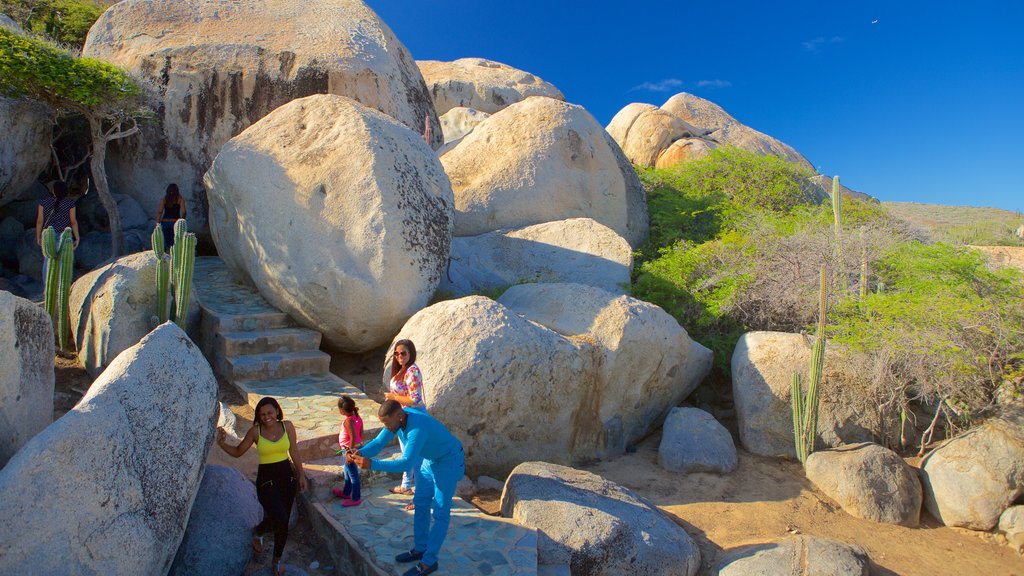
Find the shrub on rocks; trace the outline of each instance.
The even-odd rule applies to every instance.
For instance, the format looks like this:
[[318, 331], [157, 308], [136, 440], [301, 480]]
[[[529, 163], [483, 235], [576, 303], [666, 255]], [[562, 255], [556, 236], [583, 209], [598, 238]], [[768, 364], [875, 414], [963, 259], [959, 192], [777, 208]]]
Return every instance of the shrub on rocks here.
[[1024, 492], [1024, 432], [1017, 424], [1004, 420], [992, 420], [944, 444], [927, 455], [922, 462], [920, 474], [924, 490], [924, 504], [928, 511], [943, 524], [979, 530], [990, 530], [996, 526], [1001, 514]]
[[854, 516], [874, 521], [913, 527], [918, 525], [923, 496], [921, 485], [915, 470], [904, 462], [897, 454], [876, 444], [864, 443], [813, 452], [806, 461], [805, 471], [809, 480], [829, 497], [839, 503], [844, 510]]
[[173, 323], [165, 323], [116, 358], [96, 381], [78, 405], [27, 443], [0, 473], [0, 542], [4, 542], [0, 560], [0, 574], [163, 574], [168, 571], [184, 532], [214, 435], [218, 387], [211, 369], [195, 344]]
[[252, 555], [251, 540], [252, 530], [262, 519], [263, 512], [257, 498], [255, 486], [240, 471], [226, 466], [210, 465], [206, 469], [191, 510], [185, 533], [170, 570], [169, 576], [236, 576], [243, 573]]
[[736, 449], [730, 434], [711, 414], [697, 408], [677, 407], [671, 410], [664, 423], [661, 442], [658, 451], [658, 464], [669, 471], [687, 473], [695, 472], [728, 473], [733, 471], [738, 464]]
[[712, 576], [751, 576], [796, 574], [842, 576], [868, 576], [870, 572], [870, 561], [862, 548], [825, 538], [801, 535], [788, 537], [777, 543], [746, 546], [729, 552], [711, 572]]
[[0, 469], [28, 441], [52, 422], [54, 386], [54, 332], [50, 317], [39, 305], [0, 290]]
[[213, 237], [222, 260], [236, 273], [250, 279], [264, 298], [305, 326], [321, 331], [330, 345], [351, 352], [367, 351], [384, 344], [414, 312], [426, 306], [441, 280], [451, 249], [453, 196], [449, 182], [437, 157], [420, 136], [391, 118], [343, 96], [319, 95], [295, 100], [273, 111], [226, 144], [207, 174]]
[[567, 567], [571, 575], [606, 576], [629, 574], [694, 576], [700, 568], [700, 551], [689, 535], [654, 506], [628, 489], [588, 472], [542, 462], [525, 462], [514, 469], [506, 482], [501, 501], [501, 515], [538, 531], [538, 564], [548, 568]]

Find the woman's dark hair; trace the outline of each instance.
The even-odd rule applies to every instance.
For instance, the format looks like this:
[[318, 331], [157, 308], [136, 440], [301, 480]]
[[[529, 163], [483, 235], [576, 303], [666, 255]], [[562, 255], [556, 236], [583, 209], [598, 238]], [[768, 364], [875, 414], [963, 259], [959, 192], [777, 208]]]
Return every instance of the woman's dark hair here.
[[167, 201], [173, 202], [177, 202], [180, 195], [179, 188], [176, 183], [171, 183], [166, 187], [165, 197]]
[[349, 395], [344, 395], [339, 398], [338, 403], [338, 408], [347, 412], [351, 414], [358, 415], [358, 408], [354, 401]]
[[392, 350], [391, 375], [392, 378], [396, 376], [402, 369], [394, 352], [396, 351], [399, 346], [405, 347], [409, 354], [407, 366], [415, 363], [416, 359], [416, 348], [412, 341], [407, 339], [403, 339], [396, 342]]
[[68, 196], [69, 192], [67, 184], [63, 181], [58, 180], [52, 183], [52, 192], [57, 204], [59, 204], [62, 200]]
[[266, 405], [271, 405], [277, 410], [277, 421], [283, 421], [283, 411], [275, 398], [271, 397], [262, 397], [255, 406], [255, 420], [254, 425], [259, 427], [259, 412], [262, 407]]

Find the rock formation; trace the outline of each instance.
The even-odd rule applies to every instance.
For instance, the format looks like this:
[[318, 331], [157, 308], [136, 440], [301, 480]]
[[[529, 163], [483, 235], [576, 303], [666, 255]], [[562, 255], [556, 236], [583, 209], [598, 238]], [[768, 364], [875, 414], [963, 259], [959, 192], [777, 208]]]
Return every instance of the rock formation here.
[[658, 464], [669, 471], [685, 473], [697, 472], [726, 473], [732, 472], [738, 465], [736, 449], [730, 434], [711, 414], [697, 408], [685, 407], [674, 407], [666, 418], [658, 451]]
[[531, 96], [543, 96], [564, 100], [562, 93], [552, 85], [531, 74], [504, 64], [480, 58], [463, 58], [451, 62], [431, 61], [416, 61], [433, 100], [438, 115], [442, 115], [455, 108], [463, 107], [472, 108], [485, 113], [492, 114]]
[[0, 291], [0, 469], [28, 441], [52, 422], [54, 387], [54, 333], [51, 319], [42, 307], [4, 291]]

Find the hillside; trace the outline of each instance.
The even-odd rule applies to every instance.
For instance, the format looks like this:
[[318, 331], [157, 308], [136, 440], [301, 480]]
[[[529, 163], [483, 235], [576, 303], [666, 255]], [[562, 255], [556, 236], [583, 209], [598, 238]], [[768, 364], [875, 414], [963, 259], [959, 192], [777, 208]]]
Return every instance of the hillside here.
[[935, 240], [952, 243], [997, 246], [1024, 246], [1024, 241], [1013, 233], [1024, 223], [1024, 214], [996, 208], [965, 207], [903, 202], [882, 202], [883, 206], [893, 215], [924, 231]]

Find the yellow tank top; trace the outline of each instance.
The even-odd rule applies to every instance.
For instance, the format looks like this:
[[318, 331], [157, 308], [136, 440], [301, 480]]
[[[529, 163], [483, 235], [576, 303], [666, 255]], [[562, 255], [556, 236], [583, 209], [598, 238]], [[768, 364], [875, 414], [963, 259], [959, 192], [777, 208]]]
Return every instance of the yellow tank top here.
[[261, 432], [259, 432], [257, 446], [260, 464], [271, 464], [287, 460], [290, 447], [290, 442], [286, 427], [281, 437], [276, 441], [272, 441], [263, 436]]

